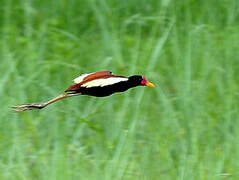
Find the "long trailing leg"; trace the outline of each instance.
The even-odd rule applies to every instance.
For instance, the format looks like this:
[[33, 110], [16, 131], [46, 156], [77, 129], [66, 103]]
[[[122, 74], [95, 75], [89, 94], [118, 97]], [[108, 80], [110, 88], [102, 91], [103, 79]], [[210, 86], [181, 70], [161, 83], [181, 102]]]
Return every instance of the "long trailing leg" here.
[[67, 94], [62, 94], [52, 99], [47, 102], [43, 103], [38, 103], [24, 104], [11, 107], [11, 108], [15, 109], [14, 112], [20, 112], [28, 110], [41, 109], [47, 106], [48, 105], [60, 100], [68, 97], [76, 96], [82, 94], [80, 93], [75, 93], [69, 94], [65, 93]]

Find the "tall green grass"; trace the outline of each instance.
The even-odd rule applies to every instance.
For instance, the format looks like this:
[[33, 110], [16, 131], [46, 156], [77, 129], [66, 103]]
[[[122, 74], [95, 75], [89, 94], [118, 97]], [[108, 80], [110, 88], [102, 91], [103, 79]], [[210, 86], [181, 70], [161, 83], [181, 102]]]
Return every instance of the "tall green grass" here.
[[[235, 0], [228, 1], [164, 0], [134, 0], [128, 1], [98, 0], [62, 0], [42, 1], [1, 0], [0, 29], [0, 97], [1, 101], [0, 126], [0, 179], [102, 179], [106, 180], [127, 179], [234, 179], [239, 179], [239, 124], [238, 120], [239, 94], [239, 78], [237, 74], [239, 69], [239, 10], [239, 3]], [[116, 74], [129, 76], [133, 74], [142, 74], [157, 85], [155, 89], [138, 87], [121, 94], [117, 94], [104, 98], [98, 98], [82, 96], [64, 100], [39, 111], [32, 111], [20, 113], [11, 113], [9, 107], [16, 104], [45, 101], [63, 92], [79, 74], [99, 70], [111, 70]]]

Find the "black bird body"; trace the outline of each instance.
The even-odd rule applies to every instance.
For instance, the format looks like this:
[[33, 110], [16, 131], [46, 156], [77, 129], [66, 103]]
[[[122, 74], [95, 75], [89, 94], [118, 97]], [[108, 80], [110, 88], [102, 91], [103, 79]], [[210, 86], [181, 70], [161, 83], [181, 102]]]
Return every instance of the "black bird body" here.
[[[116, 84], [103, 87], [95, 87], [87, 88], [83, 87], [73, 93], [81, 93], [82, 95], [86, 95], [98, 97], [103, 97], [111, 95], [114, 93], [121, 92], [123, 92], [129, 89], [131, 87], [127, 86], [123, 85], [125, 86], [121, 86], [126, 83], [121, 82], [123, 83], [116, 83]], [[120, 88], [119, 86], [120, 84]]]
[[99, 97], [103, 97], [111, 95], [114, 93], [121, 92], [123, 92], [133, 87], [135, 87], [134, 85], [129, 83], [130, 82], [123, 82], [125, 81], [117, 83], [111, 85], [100, 87], [92, 87], [90, 88], [82, 87], [78, 90], [74, 92], [79, 93], [81, 93], [83, 95], [87, 95]]
[[[140, 83], [142, 80], [142, 76], [136, 75], [128, 78], [127, 77], [119, 76], [111, 76], [108, 78], [115, 78], [113, 77], [120, 78], [118, 77], [125, 79], [127, 78], [127, 80], [117, 82], [117, 83], [101, 86], [84, 87], [80, 86], [77, 90], [71, 90], [71, 88], [65, 91], [65, 92], [72, 93], [79, 93], [83, 95], [88, 95], [98, 97], [103, 97], [111, 95], [114, 93], [121, 92], [123, 92], [129, 89], [140, 85]], [[107, 78], [104, 79], [107, 81]]]

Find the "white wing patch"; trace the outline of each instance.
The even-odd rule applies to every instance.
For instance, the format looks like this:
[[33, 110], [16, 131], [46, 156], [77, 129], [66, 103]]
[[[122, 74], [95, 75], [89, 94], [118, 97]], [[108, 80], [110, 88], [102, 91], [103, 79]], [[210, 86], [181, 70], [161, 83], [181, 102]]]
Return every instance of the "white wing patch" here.
[[120, 82], [129, 80], [127, 79], [129, 78], [119, 77], [109, 77], [111, 78], [99, 79], [93, 80], [86, 83], [81, 86], [81, 87], [85, 87], [87, 88], [100, 86], [101, 87], [114, 84]]
[[73, 82], [77, 84], [82, 82], [84, 78], [94, 73], [90, 73], [88, 74], [83, 74], [73, 80]]

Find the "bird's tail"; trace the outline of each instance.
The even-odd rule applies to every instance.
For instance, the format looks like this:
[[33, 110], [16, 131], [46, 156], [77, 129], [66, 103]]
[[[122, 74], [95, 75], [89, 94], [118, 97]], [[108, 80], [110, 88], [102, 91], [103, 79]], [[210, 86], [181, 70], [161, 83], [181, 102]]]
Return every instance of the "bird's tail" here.
[[65, 93], [67, 94], [62, 94], [52, 99], [47, 102], [43, 103], [39, 103], [25, 104], [14, 106], [10, 108], [12, 108], [15, 110], [12, 112], [19, 112], [28, 110], [41, 109], [47, 106], [48, 105], [60, 100], [65, 98], [74, 96], [79, 95], [81, 94], [79, 93], [71, 94]]

